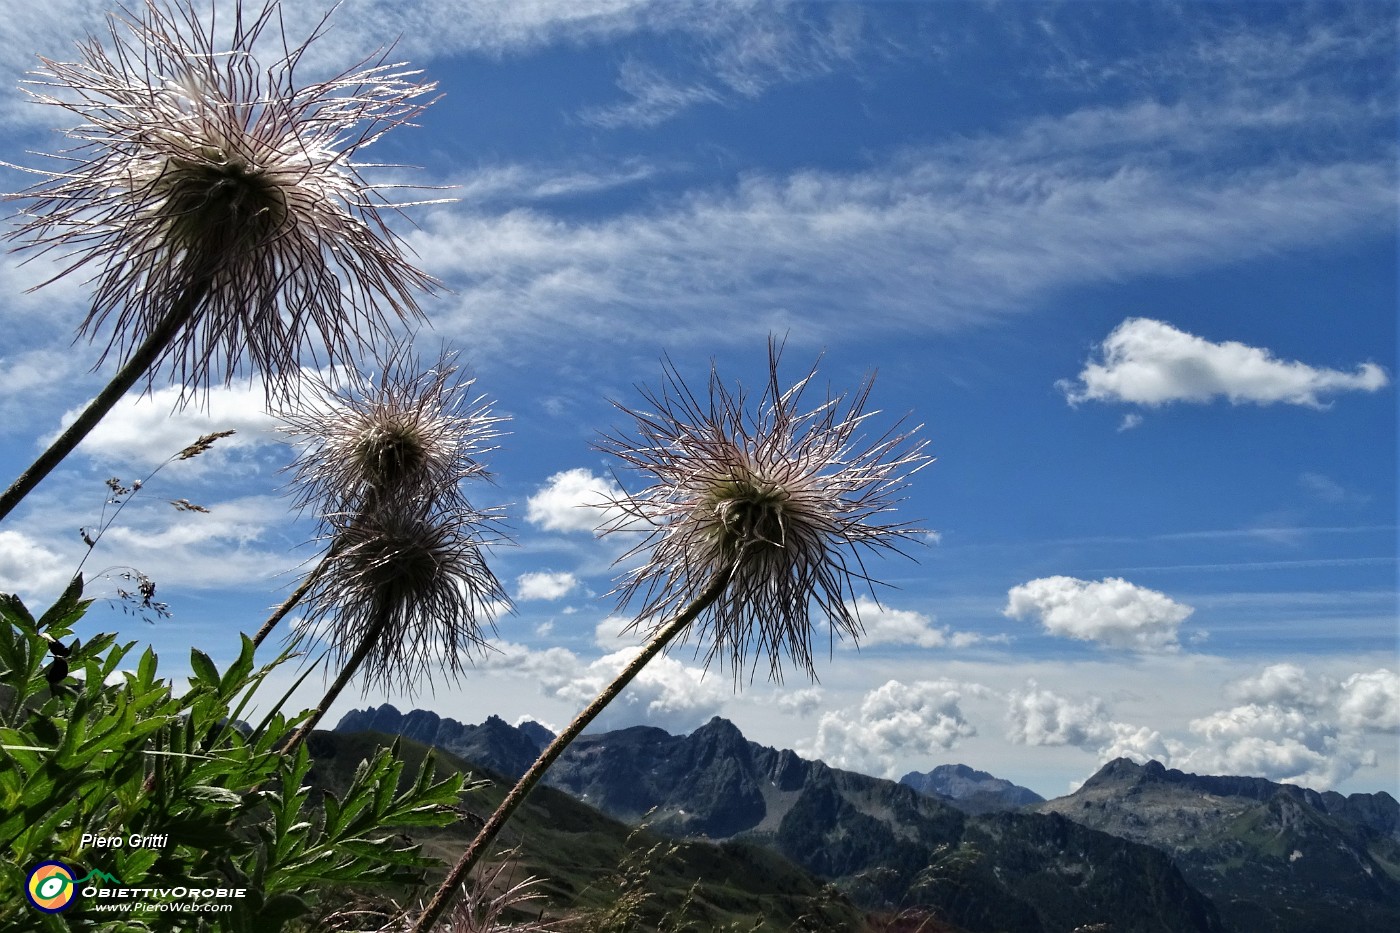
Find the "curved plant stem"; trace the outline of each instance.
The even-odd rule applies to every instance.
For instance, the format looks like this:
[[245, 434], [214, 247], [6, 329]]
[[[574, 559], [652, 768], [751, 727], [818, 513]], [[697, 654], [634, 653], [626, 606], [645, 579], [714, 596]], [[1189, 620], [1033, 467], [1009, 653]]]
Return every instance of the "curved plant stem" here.
[[448, 906], [455, 893], [511, 816], [553, 763], [574, 740], [658, 653], [724, 592], [729, 582], [730, 572], [726, 570], [717, 573], [707, 586], [685, 609], [658, 631], [642, 650], [597, 697], [554, 740], [519, 780], [487, 821], [437, 890], [412, 929], [410, 933], [427, 933]]
[[329, 708], [352, 678], [384, 632], [391, 618], [391, 613], [381, 612], [378, 619], [365, 633], [354, 653], [347, 661], [321, 701], [309, 717], [281, 750], [285, 754], [291, 754], [311, 733]]
[[279, 622], [302, 600], [315, 584], [325, 569], [334, 552], [333, 547], [308, 574], [304, 580], [274, 612], [265, 622], [253, 638], [253, 646], [258, 648]]
[[91, 431], [166, 351], [178, 333], [189, 321], [208, 291], [211, 278], [206, 275], [192, 281], [178, 303], [121, 367], [113, 378], [78, 417], [15, 481], [0, 497], [0, 522], [4, 519]]

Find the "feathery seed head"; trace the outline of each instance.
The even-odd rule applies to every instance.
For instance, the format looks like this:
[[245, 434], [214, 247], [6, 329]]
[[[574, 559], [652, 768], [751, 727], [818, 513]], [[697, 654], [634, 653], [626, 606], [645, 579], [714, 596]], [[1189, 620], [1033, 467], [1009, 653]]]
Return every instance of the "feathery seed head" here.
[[492, 450], [503, 418], [494, 416], [484, 396], [469, 397], [474, 380], [465, 376], [455, 362], [455, 353], [443, 352], [433, 366], [425, 368], [407, 345], [399, 344], [378, 360], [379, 374], [373, 377], [352, 371], [341, 384], [322, 378], [309, 379], [301, 392], [298, 409], [282, 416], [284, 427], [303, 449], [292, 466], [298, 508], [313, 507], [322, 515], [360, 512], [382, 499], [442, 501], [464, 503], [458, 486], [464, 479], [489, 476], [480, 459]]
[[301, 630], [313, 630], [328, 644], [337, 662], [343, 664], [377, 624], [383, 627], [362, 667], [366, 692], [373, 684], [402, 689], [412, 695], [423, 682], [433, 685], [433, 671], [445, 669], [450, 679], [459, 676], [474, 653], [486, 646], [483, 628], [493, 628], [494, 613], [509, 605], [508, 596], [485, 561], [484, 549], [496, 537], [489, 527], [499, 516], [455, 503], [447, 508], [425, 502], [408, 508], [401, 502], [359, 514], [330, 516], [330, 546], [322, 569], [306, 597], [307, 612]]
[[641, 601], [637, 624], [654, 629], [700, 594], [717, 573], [729, 579], [724, 592], [694, 623], [706, 652], [705, 663], [730, 663], [737, 683], [751, 651], [768, 658], [770, 678], [780, 681], [784, 654], [813, 678], [811, 609], [815, 606], [829, 621], [832, 636], [858, 638], [862, 630], [853, 604], [856, 585], [873, 586], [862, 565], [862, 552], [894, 550], [919, 531], [905, 523], [884, 522], [911, 474], [931, 461], [913, 430], [894, 428], [873, 440], [862, 437], [870, 380], [849, 397], [828, 395], [822, 403], [804, 410], [803, 397], [816, 374], [816, 366], [785, 391], [778, 381], [781, 346], [770, 339], [767, 386], [751, 411], [746, 391], [727, 389], [712, 366], [707, 404], [697, 399], [668, 360], [661, 391], [641, 390], [651, 410], [617, 407], [636, 421], [636, 435], [610, 434], [599, 446], [651, 480], [647, 488], [611, 503], [620, 513], [603, 532], [645, 529], [648, 536], [622, 559], [645, 556], [643, 563], [624, 577], [617, 590], [623, 604]]
[[[25, 248], [58, 253], [61, 271], [49, 282], [80, 269], [92, 269], [97, 292], [80, 332], [92, 338], [114, 318], [107, 350], [124, 358], [173, 314], [188, 317], [155, 369], [168, 363], [172, 378], [192, 387], [207, 386], [219, 371], [226, 381], [241, 367], [244, 353], [266, 375], [269, 394], [281, 394], [298, 369], [302, 349], [341, 359], [388, 330], [381, 303], [400, 317], [421, 317], [414, 294], [436, 283], [405, 259], [382, 214], [394, 208], [361, 176], [355, 153], [424, 110], [435, 84], [417, 81], [418, 71], [370, 58], [334, 77], [299, 85], [292, 72], [325, 23], [298, 45], [281, 31], [276, 0], [249, 17], [235, 0], [229, 47], [216, 47], [213, 22], [203, 22], [192, 0], [145, 0], [142, 14], [111, 15], [107, 46], [94, 38], [79, 46], [78, 62], [43, 61], [25, 88], [37, 101], [66, 109], [81, 121], [66, 133], [76, 145], [54, 157], [63, 163], [51, 170], [27, 169], [42, 180], [9, 198], [30, 201], [11, 237]], [[254, 55], [256, 45], [277, 49], [277, 58], [264, 68]]]

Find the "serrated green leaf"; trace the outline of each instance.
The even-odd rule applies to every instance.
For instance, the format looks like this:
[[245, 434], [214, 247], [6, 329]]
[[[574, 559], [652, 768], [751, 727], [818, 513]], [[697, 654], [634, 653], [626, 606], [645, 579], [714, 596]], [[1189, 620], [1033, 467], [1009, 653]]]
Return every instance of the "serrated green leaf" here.
[[196, 785], [189, 788], [186, 792], [190, 798], [208, 803], [218, 807], [226, 808], [240, 805], [243, 801], [242, 795], [226, 788], [208, 785]]
[[38, 629], [42, 631], [52, 627], [67, 628], [76, 612], [80, 618], [81, 613], [78, 609], [83, 590], [83, 580], [81, 574], [76, 574], [55, 603], [42, 615], [37, 624]]
[[37, 632], [38, 626], [35, 620], [18, 595], [11, 593], [0, 593], [0, 615], [9, 623], [22, 630], [30, 632]]
[[196, 680], [217, 688], [220, 682], [216, 666], [206, 653], [196, 648], [192, 648], [190, 657], [191, 666]]

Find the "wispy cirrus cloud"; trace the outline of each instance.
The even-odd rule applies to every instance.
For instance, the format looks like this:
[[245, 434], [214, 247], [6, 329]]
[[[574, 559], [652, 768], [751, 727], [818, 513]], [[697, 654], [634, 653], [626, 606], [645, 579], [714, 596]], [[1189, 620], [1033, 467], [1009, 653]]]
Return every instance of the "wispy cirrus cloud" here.
[[1029, 310], [1061, 289], [1142, 275], [1179, 272], [1383, 230], [1393, 222], [1393, 168], [1387, 161], [1265, 165], [1223, 173], [1186, 173], [1159, 166], [1073, 166], [1042, 157], [1007, 166], [970, 166], [953, 150], [915, 152], [860, 172], [802, 171], [782, 176], [750, 175], [732, 187], [693, 192], [658, 206], [590, 220], [567, 219], [529, 208], [494, 215], [464, 207], [437, 209], [409, 239], [429, 269], [457, 289], [438, 321], [443, 330], [499, 340], [585, 334], [616, 341], [664, 327], [678, 337], [746, 339], [799, 321], [815, 341], [874, 329], [943, 332]]

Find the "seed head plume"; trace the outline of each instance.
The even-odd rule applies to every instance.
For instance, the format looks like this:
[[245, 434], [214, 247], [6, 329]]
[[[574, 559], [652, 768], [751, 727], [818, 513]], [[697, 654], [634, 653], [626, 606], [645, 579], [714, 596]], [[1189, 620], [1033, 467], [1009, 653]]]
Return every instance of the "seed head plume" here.
[[484, 395], [471, 396], [474, 381], [457, 365], [455, 352], [443, 351], [433, 365], [426, 367], [406, 344], [397, 344], [376, 361], [377, 375], [354, 372], [335, 378], [308, 378], [302, 386], [297, 406], [283, 416], [283, 430], [292, 435], [302, 450], [291, 467], [298, 508], [312, 508], [322, 515], [355, 514], [375, 507], [377, 500], [396, 499], [410, 503], [423, 500], [466, 506], [460, 487], [464, 480], [489, 477], [481, 458], [494, 450], [503, 418], [494, 416]]
[[604, 532], [644, 529], [647, 537], [621, 559], [645, 558], [618, 586], [621, 604], [641, 603], [634, 626], [652, 630], [702, 593], [718, 573], [728, 578], [725, 589], [691, 626], [705, 650], [705, 663], [729, 663], [737, 681], [750, 658], [767, 657], [771, 679], [781, 680], [784, 655], [813, 678], [812, 607], [829, 619], [832, 637], [858, 638], [863, 629], [855, 609], [855, 588], [872, 586], [861, 555], [878, 551], [898, 551], [901, 543], [920, 532], [906, 523], [885, 521], [910, 475], [930, 462], [924, 442], [911, 440], [918, 428], [902, 430], [899, 424], [872, 440], [865, 437], [870, 379], [849, 396], [828, 396], [813, 407], [804, 409], [804, 399], [817, 373], [815, 365], [787, 390], [779, 382], [780, 344], [770, 340], [767, 383], [752, 409], [744, 388], [727, 389], [712, 365], [707, 402], [694, 395], [668, 360], [660, 391], [642, 390], [649, 408], [617, 407], [635, 421], [635, 435], [608, 435], [600, 446], [650, 481], [650, 486], [610, 503], [620, 511]]
[[370, 648], [359, 668], [367, 691], [376, 684], [413, 695], [424, 682], [432, 686], [436, 672], [455, 680], [486, 643], [483, 631], [493, 629], [493, 615], [509, 605], [508, 597], [485, 561], [485, 546], [496, 537], [490, 527], [496, 516], [463, 506], [422, 502], [415, 508], [405, 508], [402, 503], [353, 515], [329, 516], [331, 547], [305, 601], [310, 608], [301, 624], [329, 645], [338, 668], [369, 638]]
[[346, 379], [308, 378], [296, 409], [283, 415], [284, 427], [302, 450], [291, 466], [297, 507], [315, 511], [328, 546], [320, 564], [308, 577], [303, 597], [308, 608], [302, 628], [316, 630], [342, 662], [369, 645], [362, 663], [366, 684], [403, 685], [411, 694], [419, 681], [431, 682], [434, 668], [456, 677], [473, 653], [484, 646], [483, 627], [491, 627], [493, 615], [509, 607], [509, 599], [484, 559], [486, 548], [502, 538], [494, 529], [501, 515], [473, 507], [461, 489], [464, 480], [490, 477], [481, 458], [494, 448], [500, 422], [483, 396], [471, 396], [474, 381], [463, 374], [451, 352], [443, 351], [434, 365], [425, 368], [406, 344], [397, 344], [378, 359], [378, 375], [351, 373]]
[[[327, 79], [301, 83], [302, 57], [325, 30], [324, 21], [300, 44], [286, 36], [276, 0], [251, 13], [235, 0], [228, 47], [216, 43], [212, 7], [187, 0], [145, 0], [137, 12], [110, 15], [108, 43], [91, 37], [70, 63], [43, 58], [25, 88], [35, 100], [71, 112], [80, 122], [66, 132], [75, 145], [57, 154], [52, 169], [26, 169], [42, 179], [9, 199], [26, 202], [11, 238], [27, 249], [56, 256], [60, 270], [49, 282], [81, 270], [90, 273], [96, 292], [79, 332], [93, 339], [107, 332], [106, 354], [126, 359], [153, 334], [163, 334], [183, 318], [147, 374], [151, 381], [162, 366], [190, 392], [241, 370], [244, 358], [264, 374], [270, 395], [281, 395], [300, 368], [303, 352], [328, 363], [345, 358], [388, 331], [390, 309], [397, 318], [421, 318], [415, 295], [435, 282], [408, 261], [383, 216], [395, 207], [362, 175], [357, 153], [422, 112], [435, 85], [417, 80], [420, 73], [377, 56]], [[274, 61], [260, 65], [254, 48], [274, 50]]]

